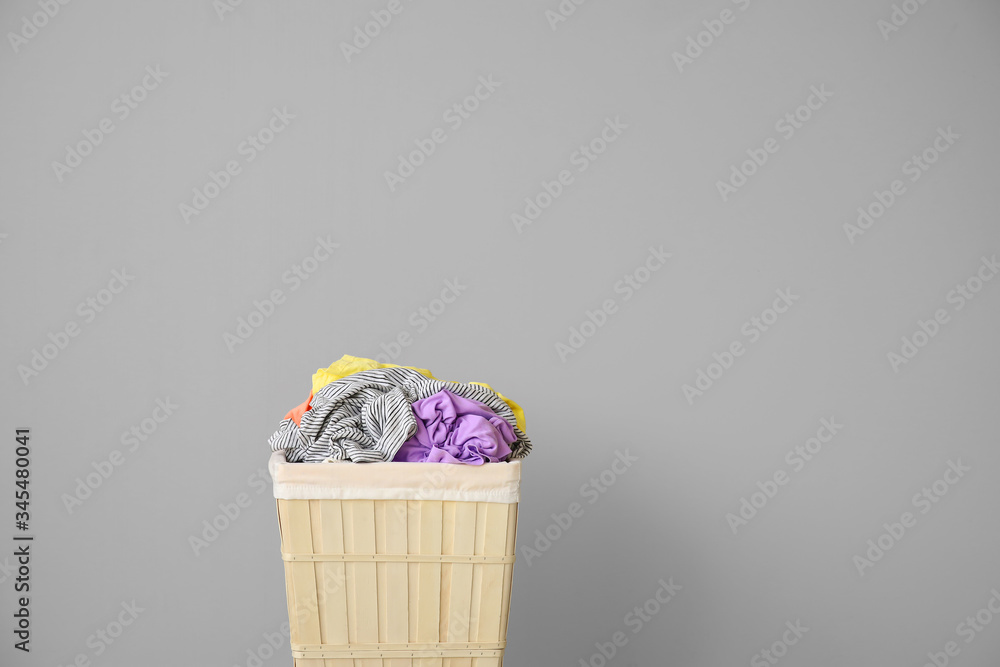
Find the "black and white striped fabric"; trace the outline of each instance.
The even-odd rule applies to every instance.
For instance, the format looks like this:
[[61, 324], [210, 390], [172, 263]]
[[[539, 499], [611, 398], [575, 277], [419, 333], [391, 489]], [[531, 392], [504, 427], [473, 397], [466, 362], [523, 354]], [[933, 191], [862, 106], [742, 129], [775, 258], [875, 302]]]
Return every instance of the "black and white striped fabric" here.
[[405, 368], [387, 368], [362, 371], [328, 384], [313, 396], [310, 409], [302, 417], [298, 426], [292, 419], [284, 419], [269, 441], [272, 451], [284, 450], [289, 462], [322, 462], [348, 460], [356, 462], [391, 461], [401, 446], [417, 429], [411, 405], [414, 401], [428, 397], [444, 389], [462, 397], [483, 403], [510, 424], [518, 440], [511, 445], [512, 458], [523, 458], [531, 451], [530, 439], [516, 426], [516, 418], [508, 405], [494, 392], [483, 386], [430, 379], [413, 370]]

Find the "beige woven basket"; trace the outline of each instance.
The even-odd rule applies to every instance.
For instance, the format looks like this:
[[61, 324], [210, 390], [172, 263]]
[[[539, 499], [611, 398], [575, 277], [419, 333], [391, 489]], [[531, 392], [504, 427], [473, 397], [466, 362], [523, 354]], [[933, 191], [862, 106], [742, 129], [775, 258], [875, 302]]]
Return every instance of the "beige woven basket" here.
[[[505, 647], [515, 546], [520, 462], [477, 467], [442, 464], [287, 464], [280, 453], [271, 459], [285, 571], [292, 654], [295, 667], [501, 667]], [[428, 481], [428, 472], [444, 479]]]

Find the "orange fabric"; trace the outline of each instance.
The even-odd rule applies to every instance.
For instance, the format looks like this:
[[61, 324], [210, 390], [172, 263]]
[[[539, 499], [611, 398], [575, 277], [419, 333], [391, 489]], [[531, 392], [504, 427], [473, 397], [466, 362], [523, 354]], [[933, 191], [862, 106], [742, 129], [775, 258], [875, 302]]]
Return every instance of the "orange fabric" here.
[[311, 409], [311, 402], [313, 395], [311, 392], [309, 396], [305, 402], [294, 408], [285, 415], [284, 419], [291, 419], [299, 426], [301, 418], [305, 412]]

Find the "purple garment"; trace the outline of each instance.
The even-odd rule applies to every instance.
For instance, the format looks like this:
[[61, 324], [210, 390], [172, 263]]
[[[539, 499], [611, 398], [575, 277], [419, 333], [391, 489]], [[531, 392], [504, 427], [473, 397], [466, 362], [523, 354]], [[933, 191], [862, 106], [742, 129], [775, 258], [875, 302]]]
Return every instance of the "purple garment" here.
[[392, 461], [417, 462], [453, 463], [480, 465], [487, 461], [498, 462], [507, 459], [511, 453], [510, 445], [517, 439], [510, 425], [484, 404], [458, 396], [445, 389], [437, 393], [413, 403], [412, 407], [416, 420], [416, 433], [402, 444]]

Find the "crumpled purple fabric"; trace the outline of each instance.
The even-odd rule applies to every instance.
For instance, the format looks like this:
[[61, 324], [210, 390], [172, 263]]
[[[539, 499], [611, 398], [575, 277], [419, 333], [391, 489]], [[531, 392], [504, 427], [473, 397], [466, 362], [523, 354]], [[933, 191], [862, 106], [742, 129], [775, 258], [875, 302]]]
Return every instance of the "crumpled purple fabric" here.
[[445, 389], [426, 398], [415, 401], [411, 406], [416, 418], [416, 433], [402, 444], [392, 461], [450, 463], [480, 465], [486, 462], [499, 462], [507, 459], [511, 453], [510, 445], [517, 440], [510, 425], [484, 404], [461, 397]]

